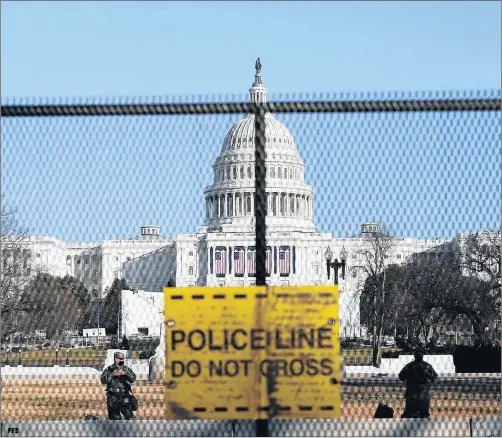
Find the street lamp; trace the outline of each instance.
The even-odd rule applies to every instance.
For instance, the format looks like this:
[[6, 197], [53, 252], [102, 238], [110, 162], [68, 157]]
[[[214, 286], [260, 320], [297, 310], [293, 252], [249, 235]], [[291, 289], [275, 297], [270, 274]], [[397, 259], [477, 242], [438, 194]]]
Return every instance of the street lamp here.
[[59, 366], [58, 355], [58, 350], [60, 349], [56, 348], [56, 358], [55, 365]]
[[340, 255], [340, 263], [336, 257], [333, 263], [331, 261], [333, 257], [333, 253], [328, 246], [327, 251], [326, 249], [325, 255], [327, 270], [327, 275], [330, 280], [330, 268], [334, 268], [334, 285], [338, 284], [338, 269], [342, 268], [342, 279], [345, 279], [345, 271], [347, 256], [347, 252], [343, 246]]

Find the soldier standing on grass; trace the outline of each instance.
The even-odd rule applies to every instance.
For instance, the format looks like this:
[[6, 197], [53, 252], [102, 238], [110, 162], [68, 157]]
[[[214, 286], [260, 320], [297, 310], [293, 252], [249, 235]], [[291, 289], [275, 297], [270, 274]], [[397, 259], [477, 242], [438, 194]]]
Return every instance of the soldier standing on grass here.
[[423, 360], [425, 351], [422, 347], [418, 347], [414, 354], [415, 360], [407, 364], [401, 371], [398, 376], [400, 380], [406, 382], [405, 405], [405, 410], [401, 418], [429, 418], [430, 397], [429, 392], [431, 383], [433, 383], [437, 380], [438, 376], [432, 366]]
[[130, 420], [134, 418], [133, 411], [131, 405], [131, 384], [135, 382], [136, 376], [134, 372], [128, 367], [124, 365], [124, 353], [120, 352], [114, 352], [114, 364], [110, 365], [103, 372], [101, 378], [101, 383], [106, 385], [108, 417], [109, 420], [121, 420], [123, 415], [126, 420]]

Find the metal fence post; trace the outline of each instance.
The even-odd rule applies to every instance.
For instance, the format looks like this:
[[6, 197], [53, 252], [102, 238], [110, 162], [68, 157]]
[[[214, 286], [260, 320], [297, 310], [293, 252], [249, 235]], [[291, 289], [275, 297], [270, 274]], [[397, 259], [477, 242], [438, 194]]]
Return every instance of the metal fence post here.
[[[256, 104], [254, 113], [255, 117], [254, 125], [255, 129], [255, 220], [256, 246], [256, 286], [266, 286], [266, 265], [265, 261], [266, 253], [266, 201], [265, 180], [266, 176], [265, 155], [265, 112], [261, 105]], [[257, 437], [268, 437], [268, 420], [256, 420], [255, 424]]]

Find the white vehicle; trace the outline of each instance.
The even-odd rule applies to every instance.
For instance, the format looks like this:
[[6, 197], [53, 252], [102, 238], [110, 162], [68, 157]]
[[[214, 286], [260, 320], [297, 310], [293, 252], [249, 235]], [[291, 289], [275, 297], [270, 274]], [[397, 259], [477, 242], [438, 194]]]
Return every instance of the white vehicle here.
[[396, 342], [394, 337], [392, 336], [384, 336], [383, 343], [382, 341], [383, 346], [388, 347], [394, 347], [396, 346]]

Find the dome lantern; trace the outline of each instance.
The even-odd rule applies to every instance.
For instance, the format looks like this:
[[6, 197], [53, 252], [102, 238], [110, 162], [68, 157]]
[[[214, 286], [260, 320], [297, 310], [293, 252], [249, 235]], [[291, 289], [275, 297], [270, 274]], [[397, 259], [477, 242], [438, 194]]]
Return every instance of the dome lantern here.
[[261, 76], [261, 69], [262, 65], [259, 57], [255, 64], [255, 68], [256, 72], [255, 75], [255, 79], [251, 89], [250, 88], [251, 103], [266, 103], [267, 93], [268, 90], [264, 87]]

